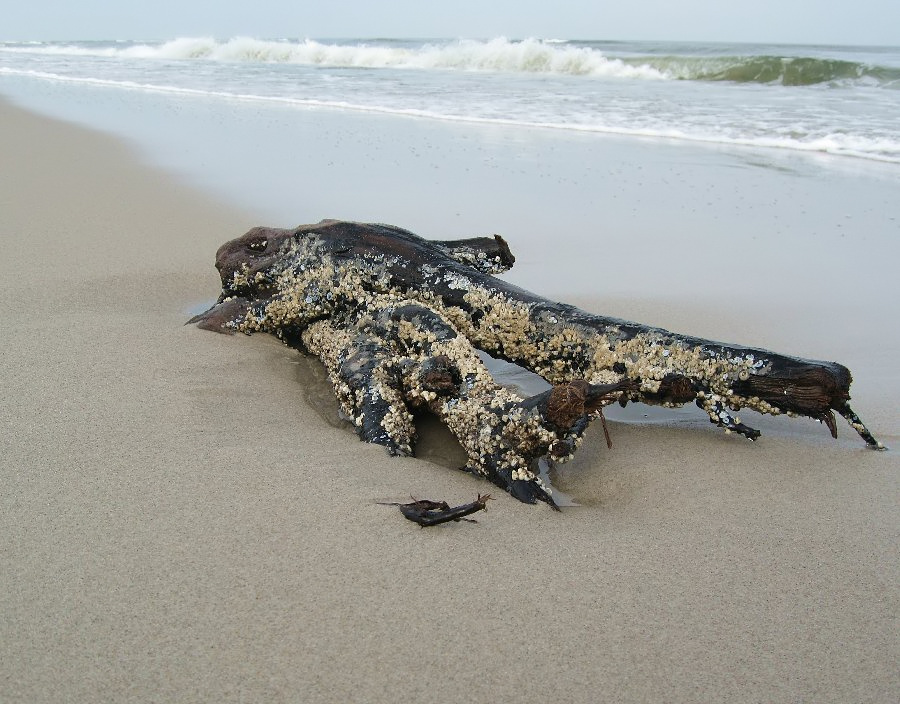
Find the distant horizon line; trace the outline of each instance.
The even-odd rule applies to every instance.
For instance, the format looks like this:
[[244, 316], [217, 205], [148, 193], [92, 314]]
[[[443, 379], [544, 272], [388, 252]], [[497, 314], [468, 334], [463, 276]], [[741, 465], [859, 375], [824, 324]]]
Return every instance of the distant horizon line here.
[[164, 42], [192, 38], [209, 38], [219, 42], [242, 38], [276, 42], [300, 42], [308, 40], [320, 42], [379, 41], [407, 41], [430, 42], [466, 41], [487, 42], [502, 38], [513, 43], [531, 40], [553, 43], [586, 43], [590, 42], [632, 44], [649, 43], [762, 46], [827, 47], [886, 49], [900, 49], [900, 44], [883, 44], [877, 43], [805, 41], [800, 42], [779, 40], [773, 41], [750, 40], [658, 39], [639, 38], [625, 39], [603, 38], [545, 37], [533, 36], [511, 37], [503, 34], [487, 37], [463, 36], [387, 36], [383, 35], [363, 36], [316, 36], [270, 37], [247, 34], [218, 35], [210, 33], [187, 34], [164, 37], [112, 37], [98, 38], [72, 37], [34, 38], [0, 38], [1, 43], [95, 42]]

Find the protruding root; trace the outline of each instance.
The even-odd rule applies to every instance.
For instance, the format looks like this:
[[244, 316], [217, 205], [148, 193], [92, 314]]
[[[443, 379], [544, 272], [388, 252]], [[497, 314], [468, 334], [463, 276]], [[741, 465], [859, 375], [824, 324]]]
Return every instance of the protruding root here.
[[360, 333], [349, 339], [342, 329], [335, 326], [327, 319], [312, 324], [304, 333], [303, 340], [308, 349], [319, 356], [325, 364], [343, 412], [353, 421], [357, 433], [362, 440], [384, 446], [391, 455], [412, 456], [416, 435], [414, 422], [404, 400], [400, 377], [396, 368], [394, 351], [372, 336]]
[[[846, 419], [850, 425], [860, 436], [866, 443], [869, 448], [877, 450], [883, 450], [887, 449], [883, 443], [877, 440], [865, 426], [857, 415], [846, 402], [834, 409]], [[832, 428], [832, 433], [836, 438], [836, 431]], [[833, 414], [832, 416], [832, 425], [833, 423]]]
[[197, 324], [199, 328], [225, 334], [234, 334], [238, 328], [235, 322], [244, 319], [250, 306], [250, 300], [240, 297], [225, 298], [221, 297], [210, 309], [191, 318], [185, 324]]
[[832, 438], [837, 439], [837, 428], [834, 415], [831, 409], [826, 409], [820, 418], [820, 421], [824, 423], [829, 430]]
[[499, 467], [493, 462], [488, 459], [478, 473], [482, 473], [490, 481], [506, 491], [512, 496], [521, 502], [530, 504], [545, 503], [554, 510], [559, 511], [560, 509], [546, 487], [537, 478], [517, 479], [512, 478], [512, 470], [504, 467]]
[[597, 412], [601, 421], [601, 425], [604, 433], [606, 443], [608, 449], [612, 449], [612, 443], [610, 434], [607, 425], [607, 423], [601, 407]]
[[761, 432], [742, 423], [739, 418], [732, 416], [721, 402], [707, 399], [697, 399], [697, 405], [705, 411], [709, 416], [711, 422], [724, 429], [728, 432], [735, 432], [754, 441], [761, 436]]

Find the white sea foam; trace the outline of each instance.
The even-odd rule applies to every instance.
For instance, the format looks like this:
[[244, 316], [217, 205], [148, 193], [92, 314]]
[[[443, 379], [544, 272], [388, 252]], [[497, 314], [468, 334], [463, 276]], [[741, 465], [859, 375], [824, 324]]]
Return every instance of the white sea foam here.
[[309, 39], [300, 42], [263, 40], [239, 36], [222, 42], [210, 37], [177, 38], [159, 45], [139, 44], [125, 47], [109, 46], [89, 46], [70, 44], [4, 47], [3, 51], [60, 55], [182, 60], [201, 59], [216, 61], [282, 63], [337, 67], [374, 68], [447, 69], [470, 71], [493, 71], [633, 78], [665, 79], [664, 73], [648, 65], [631, 65], [591, 48], [566, 45], [556, 40], [527, 39], [520, 41], [497, 38], [487, 41], [465, 40], [408, 47], [373, 43], [342, 44], [321, 42]]
[[900, 141], [885, 137], [871, 137], [838, 133], [815, 135], [797, 132], [794, 136], [786, 135], [741, 133], [732, 126], [717, 130], [708, 125], [698, 124], [669, 125], [662, 119], [654, 121], [649, 119], [639, 127], [622, 116], [604, 122], [600, 115], [594, 122], [580, 123], [525, 118], [463, 114], [411, 107], [366, 104], [345, 100], [291, 97], [280, 95], [263, 95], [222, 90], [212, 90], [180, 86], [86, 77], [76, 77], [47, 72], [0, 67], [0, 75], [17, 76], [111, 89], [137, 91], [195, 98], [291, 106], [302, 108], [342, 110], [466, 123], [502, 125], [519, 128], [565, 130], [581, 132], [761, 148], [771, 148], [849, 156], [890, 163], [900, 163]]

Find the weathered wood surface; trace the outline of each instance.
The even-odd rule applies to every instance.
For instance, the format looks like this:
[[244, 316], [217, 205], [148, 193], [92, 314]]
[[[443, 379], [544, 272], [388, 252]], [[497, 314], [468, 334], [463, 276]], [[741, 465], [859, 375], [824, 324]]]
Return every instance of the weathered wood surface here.
[[[796, 358], [761, 349], [712, 341], [587, 312], [537, 296], [492, 276], [509, 268], [515, 260], [502, 237], [433, 242], [394, 226], [328, 220], [291, 229], [259, 227], [220, 247], [215, 258], [224, 289], [215, 307], [189, 321], [219, 332], [270, 332], [290, 345], [315, 353], [324, 362], [344, 412], [355, 422], [360, 438], [386, 446], [393, 454], [412, 455], [416, 434], [410, 410], [424, 408], [438, 415], [459, 440], [469, 458], [467, 470], [485, 476], [523, 501], [554, 501], [534, 469], [539, 457], [560, 461], [571, 457], [588, 425], [607, 403], [636, 401], [675, 407], [694, 401], [716, 425], [754, 440], [760, 435], [732, 413], [743, 408], [771, 414], [803, 415], [822, 421], [836, 438], [835, 410], [844, 417], [870, 447], [883, 448], [849, 406], [850, 371], [839, 363]], [[477, 355], [477, 349], [523, 366], [555, 385], [550, 391], [527, 400], [496, 384]]]

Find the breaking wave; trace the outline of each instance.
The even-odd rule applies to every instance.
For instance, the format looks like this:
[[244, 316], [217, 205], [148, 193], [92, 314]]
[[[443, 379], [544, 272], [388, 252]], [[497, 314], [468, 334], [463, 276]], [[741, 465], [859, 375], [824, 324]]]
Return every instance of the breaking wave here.
[[855, 61], [809, 56], [749, 55], [678, 56], [634, 55], [622, 57], [609, 56], [594, 43], [536, 39], [514, 40], [503, 38], [427, 43], [395, 41], [325, 42], [313, 40], [264, 40], [242, 37], [221, 41], [206, 37], [178, 38], [164, 43], [119, 43], [27, 44], [0, 46], [0, 51], [47, 54], [171, 60], [202, 60], [228, 62], [286, 63], [328, 67], [366, 68], [396, 68], [550, 74], [635, 79], [677, 80], [772, 84], [795, 86], [849, 82], [900, 88], [900, 67], [875, 65]]
[[653, 68], [668, 78], [699, 81], [723, 81], [739, 83], [780, 84], [787, 86], [803, 86], [829, 83], [858, 82], [900, 88], [900, 68], [873, 65], [852, 61], [812, 57], [787, 57], [771, 55], [762, 56], [670, 57], [657, 58], [653, 57], [637, 59], [644, 67]]
[[463, 40], [447, 43], [411, 44], [364, 42], [351, 44], [321, 42], [309, 39], [301, 41], [277, 41], [238, 37], [222, 42], [209, 38], [180, 38], [161, 44], [136, 44], [124, 47], [116, 46], [55, 45], [23, 46], [3, 50], [62, 55], [98, 56], [146, 59], [195, 60], [282, 63], [354, 68], [399, 68], [540, 73], [605, 76], [629, 78], [666, 78], [658, 69], [609, 57], [594, 49], [534, 39], [515, 41], [499, 38], [487, 41]]

